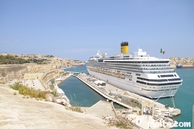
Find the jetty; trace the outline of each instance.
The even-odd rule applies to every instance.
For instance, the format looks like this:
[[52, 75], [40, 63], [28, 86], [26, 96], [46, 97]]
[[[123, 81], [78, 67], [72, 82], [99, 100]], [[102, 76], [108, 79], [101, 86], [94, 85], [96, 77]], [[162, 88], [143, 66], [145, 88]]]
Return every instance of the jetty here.
[[[119, 88], [107, 83], [104, 86], [93, 83], [98, 80], [100, 80], [92, 76], [88, 75], [84, 73], [81, 73], [76, 77], [83, 82], [92, 89], [102, 96], [107, 99], [107, 101], [113, 102], [118, 104], [126, 108], [127, 109], [123, 111], [119, 111], [115, 110], [115, 114], [118, 115], [123, 115], [124, 113], [129, 119], [133, 117], [134, 121], [132, 122], [136, 123], [137, 119], [139, 122], [141, 119], [142, 123], [143, 124], [138, 126], [143, 128], [146, 124], [150, 122], [150, 118], [152, 120], [151, 122], [155, 123], [163, 121], [166, 121], [166, 124], [171, 125], [171, 126], [177, 122], [172, 119], [173, 117], [181, 114], [181, 110], [174, 107], [170, 107], [167, 105], [162, 104], [156, 101], [130, 92]], [[149, 117], [148, 121], [144, 119], [146, 115], [146, 119], [147, 118]], [[147, 123], [145, 122], [142, 121], [147, 121]], [[125, 114], [129, 114], [130, 115], [127, 115]]]
[[110, 100], [122, 106], [127, 108], [132, 109], [132, 107], [117, 100], [113, 98], [101, 91], [99, 90], [101, 89], [99, 89], [87, 81], [85, 77], [84, 79], [83, 76], [76, 76], [77, 78], [83, 82], [88, 86], [94, 90], [95, 91], [102, 96], [107, 99], [108, 102]]

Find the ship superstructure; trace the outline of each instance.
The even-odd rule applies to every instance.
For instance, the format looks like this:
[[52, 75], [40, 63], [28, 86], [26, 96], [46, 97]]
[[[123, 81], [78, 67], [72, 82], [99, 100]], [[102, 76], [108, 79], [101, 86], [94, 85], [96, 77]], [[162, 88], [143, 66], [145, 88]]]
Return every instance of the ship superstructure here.
[[176, 93], [179, 87], [182, 83], [182, 80], [174, 70], [174, 69], [170, 67], [169, 60], [170, 59], [164, 59], [152, 57], [145, 52], [140, 49], [132, 54], [128, 54], [128, 42], [122, 42], [121, 45], [121, 54], [116, 55], [108, 57], [107, 56], [106, 54], [100, 54], [100, 52], [99, 52], [94, 56], [90, 57], [86, 64], [89, 74], [104, 81], [122, 89], [144, 96], [151, 98], [158, 98], [175, 96]]

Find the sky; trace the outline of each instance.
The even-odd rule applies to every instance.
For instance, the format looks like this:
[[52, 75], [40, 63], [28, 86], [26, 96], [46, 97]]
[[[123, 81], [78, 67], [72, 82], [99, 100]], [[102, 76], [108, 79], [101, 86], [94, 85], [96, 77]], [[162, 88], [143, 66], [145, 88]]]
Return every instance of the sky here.
[[[138, 48], [140, 48], [152, 56], [163, 58], [169, 58], [173, 56], [182, 57], [190, 57], [194, 58], [194, 0], [0, 0], [0, 53], [31, 54], [54, 55], [61, 58], [69, 58], [86, 61], [90, 57], [96, 54], [98, 50], [110, 56], [120, 53], [120, 46], [121, 42], [126, 41], [129, 43], [129, 52], [136, 52]], [[164, 55], [160, 53], [160, 48], [166, 51]]]

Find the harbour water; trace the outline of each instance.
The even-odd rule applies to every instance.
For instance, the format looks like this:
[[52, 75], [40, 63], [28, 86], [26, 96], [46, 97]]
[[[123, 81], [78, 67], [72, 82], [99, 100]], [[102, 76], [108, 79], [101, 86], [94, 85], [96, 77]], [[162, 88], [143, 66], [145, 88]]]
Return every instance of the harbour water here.
[[100, 100], [105, 100], [104, 98], [97, 93], [91, 89], [78, 79], [76, 77], [72, 76], [65, 81], [59, 86], [65, 93], [68, 98], [69, 98], [71, 105], [75, 106], [88, 107], [92, 106], [94, 104]]
[[[179, 89], [175, 97], [174, 98], [175, 107], [181, 109], [181, 115], [174, 118], [176, 120], [179, 122], [191, 122], [192, 120], [192, 107], [194, 104], [194, 69], [176, 69], [176, 71], [181, 78], [183, 79], [183, 83], [181, 87]], [[59, 86], [63, 89], [67, 96], [70, 100], [72, 105], [82, 106], [84, 107], [88, 107], [100, 100], [106, 100], [98, 94], [92, 90], [82, 82], [75, 77], [71, 77], [68, 79]], [[67, 69], [64, 71], [74, 71], [88, 73], [84, 64], [83, 66], [79, 66]], [[159, 99], [158, 102], [165, 104], [167, 104], [173, 107], [173, 99], [171, 98], [165, 98], [163, 99]]]
[[[177, 92], [176, 96], [174, 98], [175, 106], [180, 109], [181, 109], [181, 115], [180, 115], [174, 118], [179, 122], [192, 122], [192, 108], [194, 104], [194, 69], [192, 68], [185, 68], [183, 69], [176, 69], [176, 71], [180, 77], [181, 78], [183, 79], [183, 83], [182, 85]], [[167, 105], [173, 106], [171, 98], [166, 98], [162, 99], [159, 99], [158, 101], [164, 104], [169, 104]], [[180, 128], [180, 129], [182, 128], [178, 127], [176, 128]]]

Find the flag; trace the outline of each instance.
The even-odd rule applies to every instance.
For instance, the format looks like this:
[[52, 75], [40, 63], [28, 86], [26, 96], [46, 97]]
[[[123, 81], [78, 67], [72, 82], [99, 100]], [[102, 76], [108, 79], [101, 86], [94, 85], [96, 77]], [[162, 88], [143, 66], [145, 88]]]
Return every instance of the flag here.
[[160, 53], [164, 54], [165, 52], [166, 51], [161, 48], [160, 51]]
[[162, 53], [162, 47], [160, 50], [160, 53]]

